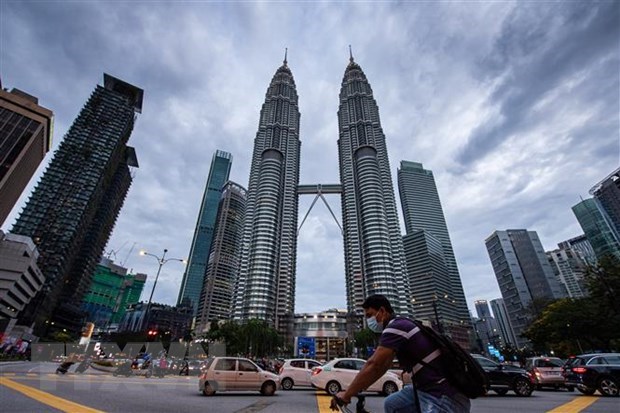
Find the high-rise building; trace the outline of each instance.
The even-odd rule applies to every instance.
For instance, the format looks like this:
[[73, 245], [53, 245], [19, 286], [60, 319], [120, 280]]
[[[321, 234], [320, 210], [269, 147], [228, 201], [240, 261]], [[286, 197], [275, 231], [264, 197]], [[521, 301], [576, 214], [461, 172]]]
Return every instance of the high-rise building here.
[[529, 341], [520, 335], [529, 325], [540, 306], [551, 300], [566, 297], [566, 293], [557, 280], [545, 254], [544, 250], [536, 232], [524, 230], [516, 230], [496, 231], [484, 241], [486, 246], [519, 347], [525, 346]]
[[573, 212], [582, 228], [598, 259], [607, 255], [614, 256], [620, 259], [620, 237], [602, 209], [597, 199], [589, 198], [580, 202], [572, 207]]
[[614, 228], [616, 234], [620, 234], [620, 168], [618, 168], [596, 185], [588, 192], [597, 200], [602, 210]]
[[223, 186], [228, 182], [232, 161], [232, 157], [230, 153], [218, 150], [213, 156], [197, 222], [186, 268], [181, 285], [177, 305], [184, 303], [192, 306], [194, 317], [197, 313], [200, 297], [206, 271], [216, 223], [216, 217]]
[[38, 99], [17, 89], [12, 89], [10, 93], [0, 88], [0, 226], [4, 222], [45, 155], [51, 147], [53, 123], [53, 113], [49, 110], [38, 105]]
[[249, 178], [240, 269], [235, 294], [234, 317], [241, 320], [256, 318], [264, 320], [281, 331], [291, 334], [294, 307], [296, 272], [298, 193], [300, 159], [299, 120], [298, 97], [293, 76], [285, 58], [283, 64], [278, 68], [269, 85], [261, 111], [258, 129], [255, 139]]
[[39, 254], [32, 240], [28, 237], [12, 234], [6, 234], [0, 230], [0, 332], [10, 331], [15, 324], [20, 313], [42, 287], [45, 279], [37, 264]]
[[[403, 236], [403, 242], [407, 268], [410, 279], [411, 298], [416, 319], [429, 322], [434, 328], [444, 333], [448, 331], [448, 321], [446, 316], [450, 311], [450, 307], [454, 305], [450, 297], [451, 289], [449, 282], [449, 275], [445, 261], [444, 251], [440, 241], [427, 231], [417, 230]], [[465, 343], [468, 337], [464, 337]]]
[[[432, 171], [423, 168], [423, 164], [416, 162], [402, 161], [398, 170], [398, 186], [407, 234], [405, 239], [417, 231], [423, 231], [431, 236], [442, 251], [444, 271], [436, 271], [431, 275], [421, 273], [416, 269], [425, 258], [418, 253], [414, 253], [406, 250], [406, 254], [411, 287], [415, 300], [416, 318], [421, 307], [429, 307], [432, 301], [438, 302], [434, 306], [440, 317], [445, 318], [446, 330], [454, 339], [466, 348], [468, 344], [468, 332], [471, 328], [469, 315], [461, 280], [433, 173]], [[428, 284], [432, 280], [433, 284], [444, 287], [437, 289]], [[427, 236], [426, 240], [432, 239]]]
[[499, 298], [490, 301], [490, 303], [494, 317], [498, 326], [503, 342], [509, 344], [513, 346], [517, 346], [517, 340], [511, 325], [507, 310], [503, 299]]
[[223, 188], [218, 210], [214, 236], [200, 300], [196, 325], [196, 331], [200, 333], [207, 331], [212, 321], [229, 319], [231, 317], [234, 287], [237, 280], [246, 203], [246, 190], [236, 183], [229, 181]]
[[104, 86], [97, 86], [67, 133], [12, 229], [13, 233], [32, 237], [40, 253], [38, 264], [46, 279], [43, 288], [24, 310], [19, 319], [20, 324], [33, 325], [35, 334], [44, 335], [54, 329], [76, 332], [80, 330], [85, 316], [80, 309], [80, 304], [90, 285], [95, 267], [101, 257], [132, 181], [130, 167], [138, 167], [135, 150], [126, 144], [132, 132], [137, 113], [142, 111], [143, 90], [104, 73]]
[[591, 266], [596, 264], [597, 260], [596, 255], [587, 237], [583, 234], [578, 236], [562, 242], [558, 243], [558, 249], [568, 250], [569, 249], [576, 253], [586, 265]]
[[367, 295], [384, 294], [390, 301], [396, 312], [405, 315], [412, 315], [411, 297], [400, 228], [396, 205], [385, 136], [381, 127], [378, 107], [368, 80], [362, 69], [351, 56], [341, 84], [338, 115], [339, 133], [338, 145], [340, 177], [342, 186], [341, 200], [343, 215], [345, 272], [347, 303], [349, 313], [362, 314], [361, 304]]
[[485, 300], [475, 300], [474, 304], [478, 318], [482, 319], [485, 318], [492, 317], [489, 307], [488, 302]]
[[127, 268], [116, 264], [110, 259], [104, 257], [96, 267], [90, 287], [82, 303], [82, 308], [87, 314], [87, 321], [94, 323], [97, 330], [110, 330], [113, 324], [118, 323], [123, 316], [128, 305], [138, 303], [146, 280], [146, 274], [134, 274], [128, 273]]
[[586, 296], [588, 292], [585, 283], [586, 264], [576, 252], [571, 249], [557, 249], [555, 250], [546, 252], [547, 257], [556, 277], [560, 283], [566, 290], [569, 297], [574, 298], [582, 298]]

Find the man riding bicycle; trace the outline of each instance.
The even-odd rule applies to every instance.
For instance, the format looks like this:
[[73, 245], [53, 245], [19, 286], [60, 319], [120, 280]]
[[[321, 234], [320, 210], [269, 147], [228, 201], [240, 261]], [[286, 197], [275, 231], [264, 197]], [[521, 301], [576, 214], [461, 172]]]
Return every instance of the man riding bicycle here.
[[334, 410], [338, 409], [338, 401], [348, 405], [354, 397], [380, 378], [390, 368], [395, 355], [406, 371], [412, 372], [412, 381], [415, 386], [407, 385], [400, 391], [392, 394], [385, 399], [384, 406], [385, 413], [403, 413], [407, 412], [432, 413], [470, 413], [470, 400], [449, 383], [441, 372], [442, 368], [439, 358], [441, 353], [429, 338], [409, 319], [396, 317], [388, 299], [382, 295], [371, 295], [362, 303], [368, 327], [373, 331], [381, 334], [379, 345], [375, 351], [347, 389], [338, 393], [330, 406]]

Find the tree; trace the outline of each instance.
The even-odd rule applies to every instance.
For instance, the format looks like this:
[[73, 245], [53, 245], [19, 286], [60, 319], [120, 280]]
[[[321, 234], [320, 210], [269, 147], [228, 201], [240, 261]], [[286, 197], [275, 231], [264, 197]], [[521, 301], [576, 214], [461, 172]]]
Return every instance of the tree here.
[[534, 349], [541, 353], [548, 353], [551, 349], [557, 354], [563, 356], [590, 351], [608, 351], [620, 345], [620, 309], [618, 305], [616, 292], [620, 291], [620, 263], [616, 258], [607, 257], [600, 260], [597, 266], [589, 267], [586, 273], [586, 281], [589, 293], [589, 297], [577, 299], [572, 298], [557, 300], [546, 306], [523, 334], [533, 343]]
[[361, 356], [365, 358], [368, 356], [368, 347], [376, 347], [378, 338], [377, 334], [367, 328], [353, 334], [356, 346], [356, 347], [361, 349]]

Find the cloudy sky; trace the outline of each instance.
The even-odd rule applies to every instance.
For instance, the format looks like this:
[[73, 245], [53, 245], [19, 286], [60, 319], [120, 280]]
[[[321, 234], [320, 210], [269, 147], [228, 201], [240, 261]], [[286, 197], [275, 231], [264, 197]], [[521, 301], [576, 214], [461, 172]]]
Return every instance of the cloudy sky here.
[[[348, 44], [370, 81], [378, 104], [394, 176], [401, 160], [420, 161], [435, 174], [469, 306], [476, 300], [501, 297], [483, 242], [495, 229], [525, 228], [537, 231], [546, 250], [554, 249], [558, 242], [583, 233], [570, 209], [596, 182], [619, 166], [619, 86], [620, 14], [618, 1], [522, 2], [363, 2], [51, 1], [5, 0], [0, 3], [0, 72], [4, 88], [18, 88], [38, 97], [40, 104], [55, 112], [54, 151], [105, 71], [145, 90], [144, 107], [129, 143], [136, 148], [140, 165], [106, 251], [136, 272], [157, 273], [156, 259], [137, 255], [140, 249], [181, 258], [188, 254], [212, 155], [218, 148], [234, 154], [231, 179], [247, 187], [251, 152], [266, 89], [288, 46], [288, 61], [297, 85], [301, 115], [301, 183], [338, 183], [337, 128], [338, 93], [348, 58]], [[339, 230], [323, 204], [318, 202], [300, 233], [297, 275], [296, 312], [318, 311], [332, 307], [345, 307], [342, 241]], [[155, 301], [175, 304], [184, 267], [172, 261], [164, 266], [154, 296]], [[52, 155], [51, 151], [3, 227], [8, 231]], [[313, 199], [311, 195], [300, 198], [300, 223]], [[339, 196], [328, 197], [341, 222]], [[150, 293], [152, 276], [142, 297]]]

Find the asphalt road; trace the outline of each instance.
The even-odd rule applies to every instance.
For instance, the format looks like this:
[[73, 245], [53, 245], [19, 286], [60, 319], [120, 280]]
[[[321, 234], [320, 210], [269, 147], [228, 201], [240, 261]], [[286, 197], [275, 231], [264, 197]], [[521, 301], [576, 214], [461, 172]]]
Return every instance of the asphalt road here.
[[[46, 363], [17, 362], [13, 363], [0, 363], [0, 412], [94, 412], [98, 411], [113, 412], [151, 412], [276, 413], [322, 413], [330, 411], [326, 408], [330, 399], [324, 392], [309, 388], [289, 391], [279, 390], [273, 397], [264, 397], [257, 392], [219, 393], [212, 397], [204, 397], [198, 393], [198, 378], [192, 377], [168, 376], [164, 379], [137, 377], [114, 377], [110, 374], [90, 369], [84, 374], [73, 373], [75, 366], [65, 375], [55, 375], [56, 363]], [[509, 394], [505, 396], [493, 395], [472, 401], [472, 413], [520, 412], [529, 413], [543, 412], [564, 413], [582, 412], [593, 413], [619, 413], [620, 398], [607, 398], [596, 396], [584, 396], [577, 392], [571, 393], [564, 391], [535, 391], [531, 397], [522, 398]], [[372, 412], [382, 412], [383, 396], [371, 394], [366, 397], [366, 408]]]

